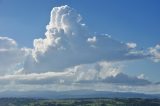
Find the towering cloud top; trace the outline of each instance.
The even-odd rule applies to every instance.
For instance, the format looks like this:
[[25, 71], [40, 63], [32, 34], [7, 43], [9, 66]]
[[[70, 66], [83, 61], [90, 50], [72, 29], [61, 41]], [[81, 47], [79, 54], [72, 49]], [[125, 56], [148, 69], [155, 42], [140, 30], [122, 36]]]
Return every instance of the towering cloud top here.
[[72, 35], [77, 32], [78, 32], [79, 28], [84, 25], [82, 24], [81, 23], [82, 17], [72, 8], [68, 7], [70, 6], [64, 5], [66, 6], [57, 7], [53, 8], [51, 12], [50, 21], [48, 26], [47, 24], [47, 34], [53, 33], [54, 31], [52, 30], [56, 30], [59, 31], [63, 30], [65, 34]]
[[113, 39], [112, 38], [105, 35], [95, 35], [88, 32], [86, 27], [84, 23], [82, 23], [82, 18], [74, 9], [69, 7], [70, 6], [65, 5], [65, 6], [58, 7], [54, 7], [51, 12], [49, 24], [46, 27], [47, 30], [45, 34], [45, 39], [41, 38], [37, 39], [34, 40], [34, 47], [32, 51], [32, 55], [27, 60], [25, 63], [24, 69], [28, 71], [26, 72], [33, 71], [39, 72], [52, 71], [61, 71], [67, 68], [78, 65], [83, 64], [93, 63], [101, 61], [112, 61], [141, 58], [145, 57], [145, 55], [140, 53], [138, 54], [130, 53], [132, 49], [134, 49], [136, 44], [130, 44], [126, 45], [125, 43], [122, 43]]
[[66, 49], [61, 46], [67, 46], [70, 41], [68, 41], [74, 38], [76, 41], [75, 36], [84, 36], [84, 35], [83, 31], [85, 30], [84, 26], [85, 25], [81, 23], [82, 18], [81, 17], [75, 10], [66, 5], [64, 6], [58, 7], [54, 7], [51, 12], [50, 21], [48, 25], [46, 27], [47, 30], [45, 34], [46, 38], [44, 39], [35, 39], [34, 42], [34, 46], [36, 50], [41, 52], [43, 53], [48, 50], [46, 49], [50, 46], [57, 48], [58, 44], [61, 49]]

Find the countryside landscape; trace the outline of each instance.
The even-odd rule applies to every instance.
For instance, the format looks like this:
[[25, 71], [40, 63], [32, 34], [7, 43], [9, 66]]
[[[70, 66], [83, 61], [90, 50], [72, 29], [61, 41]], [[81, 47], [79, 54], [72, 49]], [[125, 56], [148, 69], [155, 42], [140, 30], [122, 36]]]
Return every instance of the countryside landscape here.
[[124, 99], [116, 98], [112, 99], [104, 98], [106, 99], [102, 98], [94, 99], [95, 98], [90, 99], [86, 98], [82, 99], [69, 99], [53, 100], [37, 99], [19, 98], [21, 99], [15, 98], [9, 98], [11, 99], [6, 98], [4, 99], [0, 99], [0, 102], [1, 106], [160, 106], [160, 100], [158, 99], [144, 99], [140, 98], [128, 99]]
[[160, 0], [0, 0], [0, 106], [160, 106], [160, 23]]

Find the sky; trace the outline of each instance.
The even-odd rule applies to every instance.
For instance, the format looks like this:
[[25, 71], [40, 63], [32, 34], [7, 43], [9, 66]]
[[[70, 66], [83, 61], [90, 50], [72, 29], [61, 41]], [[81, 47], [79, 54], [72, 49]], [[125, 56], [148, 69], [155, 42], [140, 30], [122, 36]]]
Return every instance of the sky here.
[[159, 0], [113, 0], [100, 0], [102, 1], [95, 0], [91, 2], [90, 0], [44, 0], [0, 0], [0, 88], [1, 88], [0, 92], [7, 91], [33, 91], [36, 89], [45, 91], [50, 90], [57, 90], [61, 91], [65, 90], [86, 89], [99, 90], [132, 92], [151, 93], [160, 93], [160, 44], [160, 13]]

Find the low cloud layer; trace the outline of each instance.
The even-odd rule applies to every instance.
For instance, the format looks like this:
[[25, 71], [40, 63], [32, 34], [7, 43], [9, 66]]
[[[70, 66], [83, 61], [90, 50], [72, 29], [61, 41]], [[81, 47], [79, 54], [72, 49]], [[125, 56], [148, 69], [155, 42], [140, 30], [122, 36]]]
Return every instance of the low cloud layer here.
[[84, 65], [81, 65], [69, 68], [65, 70], [63, 71], [65, 72], [54, 72], [36, 73], [32, 73], [28, 74], [22, 73], [18, 73], [11, 75], [5, 75], [0, 77], [1, 84], [3, 84], [5, 85], [9, 83], [26, 84], [31, 84], [37, 85], [42, 84], [40, 85], [53, 84], [61, 84], [83, 83], [99, 83], [97, 82], [104, 83], [111, 83], [127, 85], [146, 85], [150, 84], [149, 81], [146, 80], [141, 78], [135, 77], [131, 77], [121, 72], [121, 66], [117, 64], [119, 63], [113, 63], [102, 62], [98, 63]]
[[[0, 37], [0, 68], [0, 86], [2, 89], [0, 91], [16, 89], [19, 90], [32, 90], [44, 88], [47, 91], [49, 86], [53, 90], [58, 89], [62, 90], [83, 89], [83, 88], [92, 89], [96, 90], [103, 89], [110, 86], [107, 90], [113, 90], [114, 87], [117, 90], [127, 91], [132, 85], [133, 87], [141, 90], [135, 90], [138, 91], [143, 91], [143, 86], [151, 86], [154, 84], [150, 81], [149, 81], [142, 76], [129, 76], [122, 71], [123, 61], [127, 61], [135, 59], [153, 58], [157, 63], [160, 59], [160, 46], [153, 47], [145, 51], [139, 50], [137, 48], [137, 44], [132, 42], [127, 43], [123, 43], [117, 40], [116, 40], [105, 34], [104, 35], [92, 34], [88, 31], [87, 27], [83, 21], [81, 16], [76, 10], [66, 5], [59, 7], [54, 7], [51, 12], [49, 24], [46, 27], [46, 32], [44, 38], [34, 39], [33, 44], [33, 48], [19, 48], [15, 40], [7, 37]], [[94, 89], [95, 84], [100, 85], [99, 89], [97, 85]], [[148, 92], [152, 92], [152, 89], [149, 89]], [[91, 85], [87, 88], [86, 84]], [[156, 87], [156, 91], [160, 90]], [[160, 86], [158, 84], [153, 86]]]
[[[19, 91], [30, 91], [34, 90], [41, 91], [42, 89], [45, 91], [49, 90], [50, 91], [63, 91], [68, 90], [89, 89], [95, 90], [120, 91], [127, 91], [131, 90], [134, 92], [140, 92], [159, 93], [159, 88], [158, 88], [160, 85], [152, 83], [146, 79], [142, 78], [144, 77], [140, 77], [128, 76], [129, 75], [123, 73], [121, 69], [121, 65], [118, 64], [120, 63], [115, 63], [99, 62], [101, 63], [97, 63], [85, 65], [81, 65], [66, 69], [64, 72], [55, 72], [35, 73], [26, 74], [24, 73], [20, 73], [9, 75], [5, 75], [0, 77], [1, 88], [5, 88], [0, 90], [0, 92], [7, 91], [7, 90], [14, 91], [14, 90]], [[150, 87], [152, 86], [155, 88], [150, 88], [146, 91], [145, 87]]]

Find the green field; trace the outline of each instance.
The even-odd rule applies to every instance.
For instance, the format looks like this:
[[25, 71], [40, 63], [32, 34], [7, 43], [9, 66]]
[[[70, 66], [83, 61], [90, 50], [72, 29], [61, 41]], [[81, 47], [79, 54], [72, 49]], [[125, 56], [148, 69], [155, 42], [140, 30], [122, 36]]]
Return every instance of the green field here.
[[0, 106], [160, 106], [160, 99], [142, 99], [138, 98], [126, 99], [121, 99], [115, 98], [111, 99], [107, 98], [89, 99], [63, 99], [59, 100], [45, 99], [36, 99], [20, 98], [1, 98], [0, 101]]

